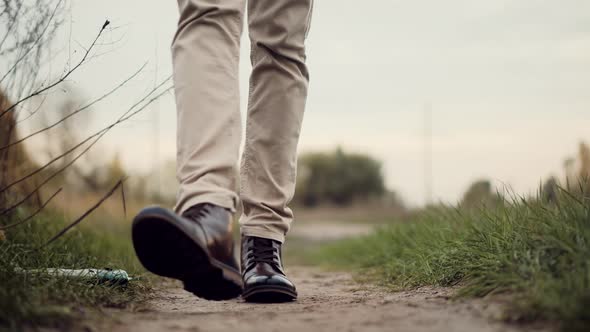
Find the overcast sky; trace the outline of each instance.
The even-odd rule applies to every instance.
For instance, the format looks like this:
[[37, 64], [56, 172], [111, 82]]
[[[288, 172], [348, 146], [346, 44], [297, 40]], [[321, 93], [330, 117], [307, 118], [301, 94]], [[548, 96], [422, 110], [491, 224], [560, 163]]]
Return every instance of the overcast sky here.
[[[311, 74], [310, 91], [300, 146], [300, 152], [332, 149], [340, 145], [346, 150], [368, 153], [382, 161], [388, 185], [413, 206], [425, 201], [424, 176], [424, 108], [429, 104], [433, 114], [433, 192], [435, 199], [454, 203], [473, 180], [484, 177], [509, 186], [521, 194], [536, 190], [540, 180], [552, 174], [561, 175], [564, 158], [575, 154], [580, 140], [590, 141], [590, 2], [586, 0], [471, 0], [425, 1], [368, 0], [364, 1], [318, 0], [315, 4], [311, 30], [308, 41], [308, 62]], [[109, 100], [96, 106], [92, 113], [96, 123], [112, 120], [159, 80], [171, 74], [170, 45], [178, 14], [176, 1], [104, 0], [73, 0], [71, 16], [65, 23], [72, 33], [63, 34], [58, 40], [72, 39], [75, 44], [88, 45], [106, 18], [112, 22], [99, 49], [107, 53], [95, 59], [72, 78], [79, 92], [87, 98], [99, 95], [129, 75], [147, 61], [148, 65], [141, 77]], [[175, 156], [175, 108], [172, 95], [162, 99], [149, 111], [111, 133], [100, 148], [107, 156], [119, 150], [126, 166], [144, 172]], [[242, 44], [241, 80], [242, 106], [246, 105], [249, 51], [246, 30]]]

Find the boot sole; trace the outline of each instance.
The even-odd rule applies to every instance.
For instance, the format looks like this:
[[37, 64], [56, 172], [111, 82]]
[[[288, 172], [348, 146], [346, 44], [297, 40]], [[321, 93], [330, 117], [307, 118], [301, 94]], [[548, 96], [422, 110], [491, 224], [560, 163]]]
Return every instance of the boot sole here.
[[276, 286], [263, 285], [259, 286], [255, 286], [245, 290], [241, 297], [247, 302], [260, 303], [281, 303], [295, 301], [297, 298], [297, 292], [290, 289], [286, 287]]
[[135, 217], [132, 226], [132, 239], [137, 256], [144, 267], [149, 271], [158, 275], [183, 281], [185, 289], [199, 297], [209, 300], [225, 300], [238, 297], [242, 291], [242, 281], [239, 271], [217, 260], [210, 256], [203, 240], [183, 229], [182, 225], [177, 220], [178, 216], [165, 209], [155, 207], [143, 210]]

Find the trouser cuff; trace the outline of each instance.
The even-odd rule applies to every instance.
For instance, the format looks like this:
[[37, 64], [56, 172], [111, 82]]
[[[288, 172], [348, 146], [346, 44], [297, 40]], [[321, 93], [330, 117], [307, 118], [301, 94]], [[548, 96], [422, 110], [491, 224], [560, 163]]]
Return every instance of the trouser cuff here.
[[283, 233], [271, 231], [269, 230], [256, 228], [249, 226], [243, 226], [243, 224], [240, 228], [242, 236], [251, 236], [263, 238], [270, 239], [277, 241], [284, 244], [285, 236]]
[[235, 200], [230, 197], [226, 197], [225, 195], [207, 194], [203, 194], [186, 199], [180, 200], [177, 204], [174, 209], [177, 214], [181, 215], [187, 210], [193, 206], [199, 204], [208, 203], [223, 207], [229, 210], [233, 213], [237, 212], [236, 211], [236, 204]]

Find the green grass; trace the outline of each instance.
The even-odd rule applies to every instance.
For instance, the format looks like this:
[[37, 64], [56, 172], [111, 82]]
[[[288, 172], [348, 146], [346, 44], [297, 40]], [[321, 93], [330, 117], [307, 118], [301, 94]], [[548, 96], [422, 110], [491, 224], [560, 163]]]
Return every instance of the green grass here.
[[343, 241], [324, 247], [314, 254], [313, 260], [334, 266], [357, 269], [362, 275], [397, 290], [429, 285], [445, 286], [458, 285], [458, 296], [479, 297], [497, 293], [507, 293], [512, 295], [512, 305], [506, 312], [506, 319], [519, 321], [538, 320], [558, 321], [566, 330], [585, 329], [590, 323], [590, 198], [577, 198], [563, 192], [557, 203], [549, 204], [533, 200], [518, 200], [500, 203], [498, 208], [472, 211], [450, 208], [433, 209], [408, 222], [389, 225], [366, 237]]
[[[67, 268], [105, 268], [124, 269], [134, 278], [144, 272], [134, 256], [127, 225], [111, 225], [109, 229], [102, 227], [77, 227], [47, 247], [41, 250], [35, 250], [61, 229], [67, 222], [62, 218], [46, 214], [19, 226], [6, 231], [6, 239], [0, 242], [0, 328], [16, 329], [33, 325], [62, 327], [71, 323], [93, 309], [103, 307], [124, 307], [145, 299], [150, 288], [149, 283], [142, 278], [133, 280], [126, 286], [104, 284], [45, 275], [22, 274], [22, 269]], [[8, 220], [0, 220], [3, 224], [7, 224]]]

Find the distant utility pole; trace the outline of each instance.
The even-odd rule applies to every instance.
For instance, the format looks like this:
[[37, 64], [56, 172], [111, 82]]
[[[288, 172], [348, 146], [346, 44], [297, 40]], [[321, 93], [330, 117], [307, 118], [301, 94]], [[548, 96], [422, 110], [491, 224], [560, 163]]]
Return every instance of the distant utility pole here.
[[424, 183], [425, 205], [430, 205], [433, 201], [433, 191], [432, 187], [433, 179], [433, 160], [432, 153], [433, 155], [432, 142], [432, 107], [428, 102], [424, 107]]

